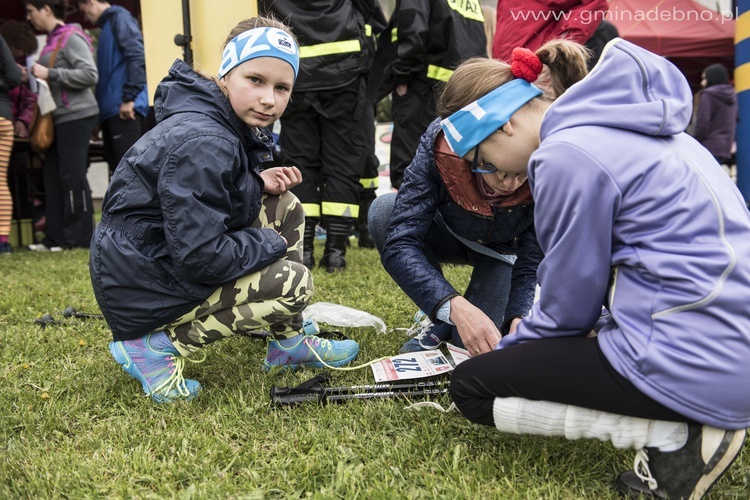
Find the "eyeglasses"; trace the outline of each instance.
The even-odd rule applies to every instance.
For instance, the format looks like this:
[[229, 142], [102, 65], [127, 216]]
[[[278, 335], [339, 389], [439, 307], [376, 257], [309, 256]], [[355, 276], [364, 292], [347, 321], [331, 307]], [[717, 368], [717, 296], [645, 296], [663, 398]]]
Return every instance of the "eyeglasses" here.
[[486, 174], [494, 173], [497, 171], [497, 167], [490, 163], [486, 163], [478, 164], [478, 154], [479, 148], [478, 144], [475, 148], [475, 154], [472, 163], [471, 167], [471, 171], [475, 173]]

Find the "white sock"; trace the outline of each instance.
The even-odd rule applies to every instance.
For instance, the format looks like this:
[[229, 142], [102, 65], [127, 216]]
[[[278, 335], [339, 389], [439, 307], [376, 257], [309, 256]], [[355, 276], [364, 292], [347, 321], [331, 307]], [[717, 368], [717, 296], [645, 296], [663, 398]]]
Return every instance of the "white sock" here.
[[688, 428], [687, 423], [655, 420], [652, 423], [651, 431], [646, 446], [658, 448], [661, 452], [668, 452], [675, 451], [683, 447], [687, 443], [688, 433]]
[[656, 447], [663, 451], [673, 451], [684, 446], [687, 438], [687, 424], [643, 419], [545, 401], [536, 401], [519, 398], [495, 398], [493, 406], [494, 424], [500, 431], [517, 434], [528, 434], [550, 436], [564, 436], [568, 439], [592, 438], [610, 442], [617, 448], [623, 449], [630, 448]]

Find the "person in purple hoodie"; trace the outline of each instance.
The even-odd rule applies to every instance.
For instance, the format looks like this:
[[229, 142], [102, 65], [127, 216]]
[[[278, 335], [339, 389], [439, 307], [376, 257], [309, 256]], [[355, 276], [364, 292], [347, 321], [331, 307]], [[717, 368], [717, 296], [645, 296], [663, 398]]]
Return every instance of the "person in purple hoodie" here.
[[506, 175], [528, 175], [534, 199], [536, 232], [544, 257], [537, 271], [541, 297], [513, 334], [505, 335], [493, 351], [472, 358], [458, 365], [451, 379], [451, 395], [460, 412], [470, 420], [511, 433], [600, 439], [620, 448], [638, 448], [634, 469], [619, 475], [616, 487], [622, 492], [667, 498], [700, 499], [740, 454], [750, 422], [750, 311], [747, 306], [750, 282], [750, 215], [738, 190], [705, 148], [684, 132], [691, 115], [691, 92], [682, 74], [666, 60], [617, 37], [607, 45], [600, 60], [588, 75], [573, 85], [568, 76], [586, 60], [571, 41], [553, 41], [571, 49], [552, 59], [521, 48], [504, 71], [464, 71], [470, 64], [459, 67], [446, 85], [442, 100], [453, 104], [443, 112], [442, 130], [455, 153]]
[[702, 74], [701, 86], [703, 87], [699, 97], [695, 127], [693, 135], [716, 159], [721, 164], [725, 164], [730, 160], [732, 147], [735, 140], [735, 134], [738, 115], [737, 97], [733, 86], [729, 84], [729, 77], [726, 68], [720, 64], [714, 64], [707, 67]]

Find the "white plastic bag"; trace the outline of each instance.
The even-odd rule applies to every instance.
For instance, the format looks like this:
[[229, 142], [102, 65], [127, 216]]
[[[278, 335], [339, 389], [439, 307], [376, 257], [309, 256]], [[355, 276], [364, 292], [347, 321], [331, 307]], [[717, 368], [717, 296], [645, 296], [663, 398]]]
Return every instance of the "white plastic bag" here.
[[309, 305], [302, 313], [304, 320], [313, 319], [317, 322], [334, 326], [347, 327], [374, 327], [377, 333], [384, 333], [386, 330], [386, 324], [379, 318], [366, 312], [345, 306], [324, 302], [318, 302]]
[[39, 108], [39, 112], [43, 115], [45, 115], [55, 110], [57, 106], [52, 95], [48, 85], [46, 81], [42, 80], [38, 80], [39, 90], [37, 98], [37, 104]]

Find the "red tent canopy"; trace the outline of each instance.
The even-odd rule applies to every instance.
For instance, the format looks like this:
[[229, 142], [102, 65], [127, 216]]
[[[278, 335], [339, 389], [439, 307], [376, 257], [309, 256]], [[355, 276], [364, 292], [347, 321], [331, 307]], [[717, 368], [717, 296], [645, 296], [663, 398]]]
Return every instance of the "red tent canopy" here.
[[720, 14], [710, 10], [691, 0], [611, 0], [607, 19], [617, 27], [621, 37], [653, 52], [669, 58], [720, 58], [733, 57], [734, 47], [735, 21], [730, 18], [730, 13]]

